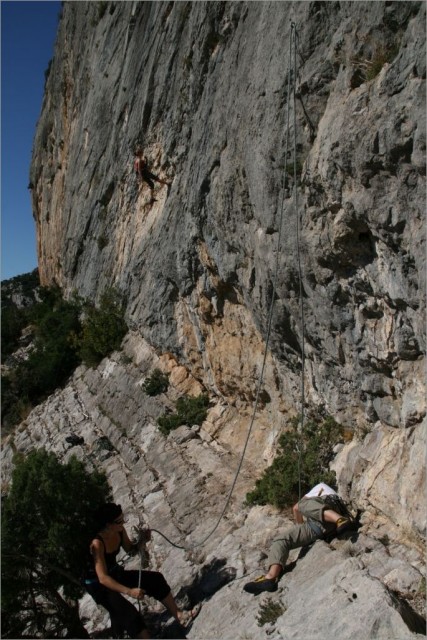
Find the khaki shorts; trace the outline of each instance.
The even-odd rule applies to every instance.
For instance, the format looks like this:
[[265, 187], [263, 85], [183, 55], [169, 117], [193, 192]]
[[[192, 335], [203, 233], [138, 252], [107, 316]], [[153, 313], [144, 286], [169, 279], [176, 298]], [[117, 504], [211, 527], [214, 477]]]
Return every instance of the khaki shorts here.
[[307, 518], [311, 518], [323, 524], [323, 511], [328, 508], [324, 501], [323, 497], [311, 497], [307, 498], [305, 497], [300, 500], [298, 504], [298, 508], [302, 515]]
[[331, 508], [325, 503], [325, 497], [305, 497], [300, 500], [298, 504], [298, 509], [305, 518], [313, 520], [321, 526], [323, 532], [328, 532], [335, 529], [335, 524], [333, 523], [324, 522], [323, 517], [323, 512]]

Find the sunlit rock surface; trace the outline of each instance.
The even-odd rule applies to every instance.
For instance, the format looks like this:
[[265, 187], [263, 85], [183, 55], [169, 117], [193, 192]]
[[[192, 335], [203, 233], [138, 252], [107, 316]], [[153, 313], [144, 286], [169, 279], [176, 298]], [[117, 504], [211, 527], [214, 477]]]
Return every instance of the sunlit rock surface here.
[[[94, 370], [78, 369], [68, 385], [34, 410], [3, 447], [3, 483], [7, 488], [13, 451], [45, 446], [66, 460], [72, 453], [106, 470], [116, 497], [131, 513], [130, 527], [139, 517], [174, 540], [191, 544], [204, 539], [216, 524], [236, 471], [248, 427], [263, 359], [271, 298], [275, 298], [264, 384], [245, 461], [225, 518], [207, 541], [191, 553], [176, 549], [155, 533], [151, 549], [153, 566], [161, 567], [175, 591], [185, 602], [204, 602], [188, 637], [213, 638], [411, 638], [423, 633], [421, 614], [425, 501], [425, 4], [420, 2], [86, 3], [65, 2], [34, 145], [30, 179], [38, 235], [39, 267], [42, 284], [58, 283], [63, 291], [97, 299], [106, 286], [114, 286], [126, 297], [129, 332], [122, 349]], [[277, 439], [290, 417], [300, 411], [303, 328], [307, 409], [314, 407], [331, 415], [357, 436], [334, 459], [341, 494], [364, 513], [358, 539], [316, 543], [282, 579], [273, 600], [280, 603], [282, 614], [260, 627], [259, 614], [266, 596], [256, 599], [241, 591], [245, 581], [259, 570], [270, 541], [289, 523], [288, 515], [266, 507], [245, 508], [243, 498], [274, 454]], [[200, 429], [182, 427], [166, 439], [158, 431], [157, 418], [184, 393], [195, 395], [206, 390], [211, 398], [210, 413]], [[294, 104], [290, 103], [289, 144], [286, 135], [288, 97], [287, 84], [291, 20], [298, 28], [298, 74], [296, 103], [297, 185], [293, 185]], [[171, 185], [156, 185], [153, 203], [148, 186], [139, 186], [132, 169], [135, 143], [142, 143], [151, 170]], [[142, 383], [156, 366], [171, 374], [168, 394], [153, 399], [143, 394]], [[282, 202], [284, 239], [279, 249], [277, 290], [273, 288]], [[84, 438], [84, 445], [68, 449], [65, 438], [71, 431]], [[298, 257], [301, 261], [305, 327], [301, 324]], [[297, 243], [297, 214], [301, 222], [301, 238]], [[175, 637], [165, 622], [163, 637]]]

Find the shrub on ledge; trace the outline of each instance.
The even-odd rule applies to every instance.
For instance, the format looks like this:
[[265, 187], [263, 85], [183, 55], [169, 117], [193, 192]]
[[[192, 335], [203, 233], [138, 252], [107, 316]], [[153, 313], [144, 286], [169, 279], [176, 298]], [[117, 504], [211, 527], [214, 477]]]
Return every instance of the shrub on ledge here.
[[160, 431], [165, 435], [182, 425], [192, 426], [195, 425], [201, 425], [206, 418], [209, 404], [209, 398], [207, 394], [202, 394], [196, 397], [184, 396], [178, 399], [176, 406], [176, 413], [162, 416], [158, 420]]
[[124, 317], [124, 304], [120, 295], [115, 289], [108, 289], [101, 295], [99, 307], [90, 304], [86, 304], [85, 311], [85, 316], [82, 322], [82, 332], [78, 339], [79, 347], [79, 354], [82, 360], [87, 366], [94, 367], [98, 365], [102, 359], [111, 353], [111, 352], [120, 348], [121, 342], [127, 331], [127, 327]]
[[145, 393], [150, 396], [155, 396], [160, 394], [166, 392], [169, 386], [169, 379], [168, 375], [164, 373], [159, 369], [155, 369], [150, 377], [146, 379], [142, 387]]
[[256, 481], [255, 489], [247, 494], [246, 501], [249, 505], [260, 505], [271, 504], [280, 508], [290, 506], [298, 499], [299, 491], [299, 480], [301, 475], [301, 494], [303, 495], [319, 482], [324, 482], [335, 488], [336, 484], [335, 472], [329, 470], [329, 465], [334, 456], [333, 450], [336, 444], [343, 441], [343, 429], [333, 418], [328, 417], [319, 422], [312, 420], [307, 421], [304, 426], [304, 431], [301, 435], [298, 430], [299, 419], [295, 418], [291, 422], [290, 429], [282, 434], [279, 439], [279, 452], [270, 467], [266, 469], [262, 477]]

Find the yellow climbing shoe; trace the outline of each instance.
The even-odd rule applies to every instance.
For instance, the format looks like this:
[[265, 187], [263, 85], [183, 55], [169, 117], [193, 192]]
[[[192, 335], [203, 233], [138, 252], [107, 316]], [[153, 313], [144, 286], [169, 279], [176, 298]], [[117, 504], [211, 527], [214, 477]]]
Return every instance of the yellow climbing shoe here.
[[337, 520], [336, 525], [336, 529], [335, 534], [340, 534], [347, 530], [347, 529], [351, 527], [351, 523], [352, 524], [350, 519], [346, 517], [341, 517]]
[[265, 591], [272, 592], [276, 591], [278, 587], [278, 578], [268, 579], [263, 575], [253, 581], [246, 584], [243, 587], [246, 592], [256, 595]]

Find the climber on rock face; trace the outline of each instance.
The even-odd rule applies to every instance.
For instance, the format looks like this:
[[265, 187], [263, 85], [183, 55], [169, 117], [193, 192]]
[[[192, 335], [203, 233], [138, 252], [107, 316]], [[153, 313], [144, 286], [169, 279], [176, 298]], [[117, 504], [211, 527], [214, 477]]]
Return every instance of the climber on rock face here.
[[151, 192], [151, 201], [155, 203], [154, 194], [154, 181], [169, 186], [170, 183], [160, 178], [154, 174], [149, 171], [146, 159], [143, 154], [143, 150], [141, 146], [138, 146], [135, 151], [134, 169], [136, 173], [140, 180], [148, 184], [150, 188]]
[[283, 537], [273, 541], [267, 560], [268, 573], [244, 585], [244, 590], [255, 595], [265, 591], [273, 592], [277, 590], [279, 580], [287, 561], [290, 550], [310, 545], [328, 533], [340, 534], [352, 527], [353, 523], [352, 519], [334, 510], [335, 501], [338, 497], [335, 491], [324, 483], [320, 483], [312, 489], [293, 507], [293, 511], [296, 524], [284, 532]]

